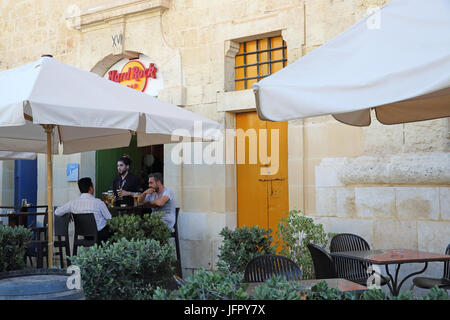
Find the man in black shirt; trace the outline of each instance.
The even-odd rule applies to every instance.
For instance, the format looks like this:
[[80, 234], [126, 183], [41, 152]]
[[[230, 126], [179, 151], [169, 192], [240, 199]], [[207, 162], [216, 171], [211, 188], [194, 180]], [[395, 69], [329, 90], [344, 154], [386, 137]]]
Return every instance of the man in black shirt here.
[[129, 171], [132, 161], [130, 157], [124, 154], [117, 162], [117, 169], [119, 175], [114, 179], [113, 184], [113, 189], [115, 197], [115, 205], [120, 206], [121, 204], [125, 204], [128, 206], [133, 206], [134, 204], [133, 196], [132, 194], [139, 191], [140, 182], [138, 178]]

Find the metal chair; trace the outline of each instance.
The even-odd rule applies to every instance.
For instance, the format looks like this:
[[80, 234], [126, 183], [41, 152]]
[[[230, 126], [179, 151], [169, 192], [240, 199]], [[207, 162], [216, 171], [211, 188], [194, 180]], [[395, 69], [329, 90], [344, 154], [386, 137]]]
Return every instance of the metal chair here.
[[337, 278], [337, 275], [333, 259], [329, 253], [324, 249], [317, 245], [311, 243], [307, 245], [307, 246], [310, 253], [312, 257], [314, 267], [315, 279], [330, 279]]
[[[31, 266], [33, 266], [32, 257], [36, 258], [37, 269], [42, 269], [45, 258], [48, 265], [48, 237], [47, 233], [48, 227], [48, 215], [44, 215], [43, 227], [38, 227], [34, 224], [30, 225], [30, 228], [33, 232], [33, 239], [29, 242], [25, 256], [25, 260], [28, 257]], [[45, 238], [42, 240], [40, 239]]]
[[176, 217], [174, 226], [174, 230], [171, 234], [171, 238], [172, 237], [175, 239], [176, 251], [177, 260], [181, 262], [180, 255], [179, 241], [178, 234], [178, 219], [180, 208], [176, 208]]
[[[77, 255], [77, 250], [79, 246], [83, 246], [87, 247], [92, 246], [98, 243], [98, 232], [96, 223], [95, 218], [93, 213], [80, 213], [76, 214], [72, 214], [74, 222], [75, 228], [74, 240], [73, 245], [73, 255]], [[83, 237], [81, 239], [78, 237]]]
[[[59, 252], [55, 253], [60, 256], [60, 265], [62, 269], [64, 267], [63, 256], [63, 247], [65, 250], [66, 257], [70, 257], [70, 248], [68, 230], [71, 213], [70, 215], [69, 213], [62, 216], [54, 216], [54, 234], [57, 239], [54, 243], [54, 247], [59, 249]], [[66, 258], [67, 266], [71, 265], [70, 264], [70, 259]], [[64, 240], [61, 238], [64, 237]]]
[[175, 242], [176, 255], [177, 259], [176, 264], [176, 271], [179, 276], [181, 276], [182, 273], [181, 268], [181, 263], [180, 248], [179, 244], [178, 225], [178, 220], [180, 208], [177, 207], [176, 210], [176, 215], [175, 219], [174, 230], [171, 234], [171, 237], [174, 238]]
[[[421, 277], [417, 277], [413, 279], [413, 286], [412, 284], [411, 290], [413, 290], [414, 286], [425, 289], [430, 289], [434, 287], [434, 286], [438, 286], [438, 287], [446, 290], [450, 290], [450, 261], [446, 261], [445, 260], [444, 265], [443, 277], [441, 278]], [[446, 255], [450, 255], [450, 243], [449, 243], [446, 249], [445, 253]]]
[[301, 280], [302, 276], [302, 272], [299, 266], [294, 262], [288, 258], [283, 256], [267, 254], [268, 255], [264, 255], [258, 256], [249, 261], [245, 269], [244, 278], [244, 282], [263, 282], [265, 281], [274, 275], [279, 275], [288, 280]]
[[25, 260], [27, 256], [28, 257], [30, 262], [30, 265], [33, 266], [32, 257], [36, 257], [37, 268], [43, 268], [43, 261], [45, 258], [48, 264], [48, 256], [47, 252], [48, 248], [48, 241], [46, 233], [45, 235], [45, 239], [44, 240], [40, 240], [40, 233], [38, 232], [33, 232], [33, 237], [31, 241], [29, 242], [25, 256]]
[[[367, 272], [367, 268], [371, 265], [370, 264], [346, 258], [333, 256], [333, 258], [337, 275], [339, 278], [343, 278], [357, 283], [363, 285], [367, 285], [367, 281], [370, 276]], [[332, 238], [330, 246], [330, 252], [359, 251], [366, 251], [370, 250], [369, 244], [361, 237], [355, 234], [345, 233], [336, 235]], [[386, 285], [389, 281], [389, 279], [380, 274], [380, 285]]]

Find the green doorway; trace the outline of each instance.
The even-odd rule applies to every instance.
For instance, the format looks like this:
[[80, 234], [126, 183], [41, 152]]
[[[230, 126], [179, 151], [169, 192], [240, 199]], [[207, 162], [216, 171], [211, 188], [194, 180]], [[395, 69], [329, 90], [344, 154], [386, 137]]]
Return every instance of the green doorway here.
[[96, 178], [95, 189], [96, 197], [102, 199], [102, 193], [112, 189], [112, 184], [114, 179], [117, 175], [117, 161], [122, 155], [126, 154], [130, 156], [132, 160], [130, 171], [137, 177], [141, 179], [141, 186], [142, 190], [145, 190], [147, 186], [147, 175], [153, 172], [161, 172], [163, 175], [163, 162], [164, 158], [163, 151], [164, 150], [163, 145], [158, 145], [142, 147], [137, 147], [137, 137], [134, 135], [131, 140], [130, 145], [126, 147], [96, 151], [95, 160], [95, 174]]

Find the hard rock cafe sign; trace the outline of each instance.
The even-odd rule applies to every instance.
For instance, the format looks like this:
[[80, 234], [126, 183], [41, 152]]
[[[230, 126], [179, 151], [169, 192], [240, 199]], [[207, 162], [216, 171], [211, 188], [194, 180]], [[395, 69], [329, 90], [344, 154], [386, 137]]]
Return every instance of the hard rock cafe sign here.
[[109, 70], [108, 75], [109, 80], [120, 83], [129, 87], [133, 89], [138, 90], [144, 92], [150, 79], [156, 79], [156, 74], [158, 70], [154, 64], [155, 63], [149, 63], [148, 67], [138, 60], [131, 60], [123, 66], [120, 72], [117, 70]]

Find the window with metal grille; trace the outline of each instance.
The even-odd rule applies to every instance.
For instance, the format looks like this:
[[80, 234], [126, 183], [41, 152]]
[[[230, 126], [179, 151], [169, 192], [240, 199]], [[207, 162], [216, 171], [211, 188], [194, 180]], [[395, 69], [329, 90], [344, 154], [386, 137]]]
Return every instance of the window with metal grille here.
[[240, 48], [235, 58], [235, 90], [243, 90], [252, 88], [252, 84], [280, 70], [286, 66], [287, 62], [286, 43], [281, 36], [277, 36], [240, 43]]

